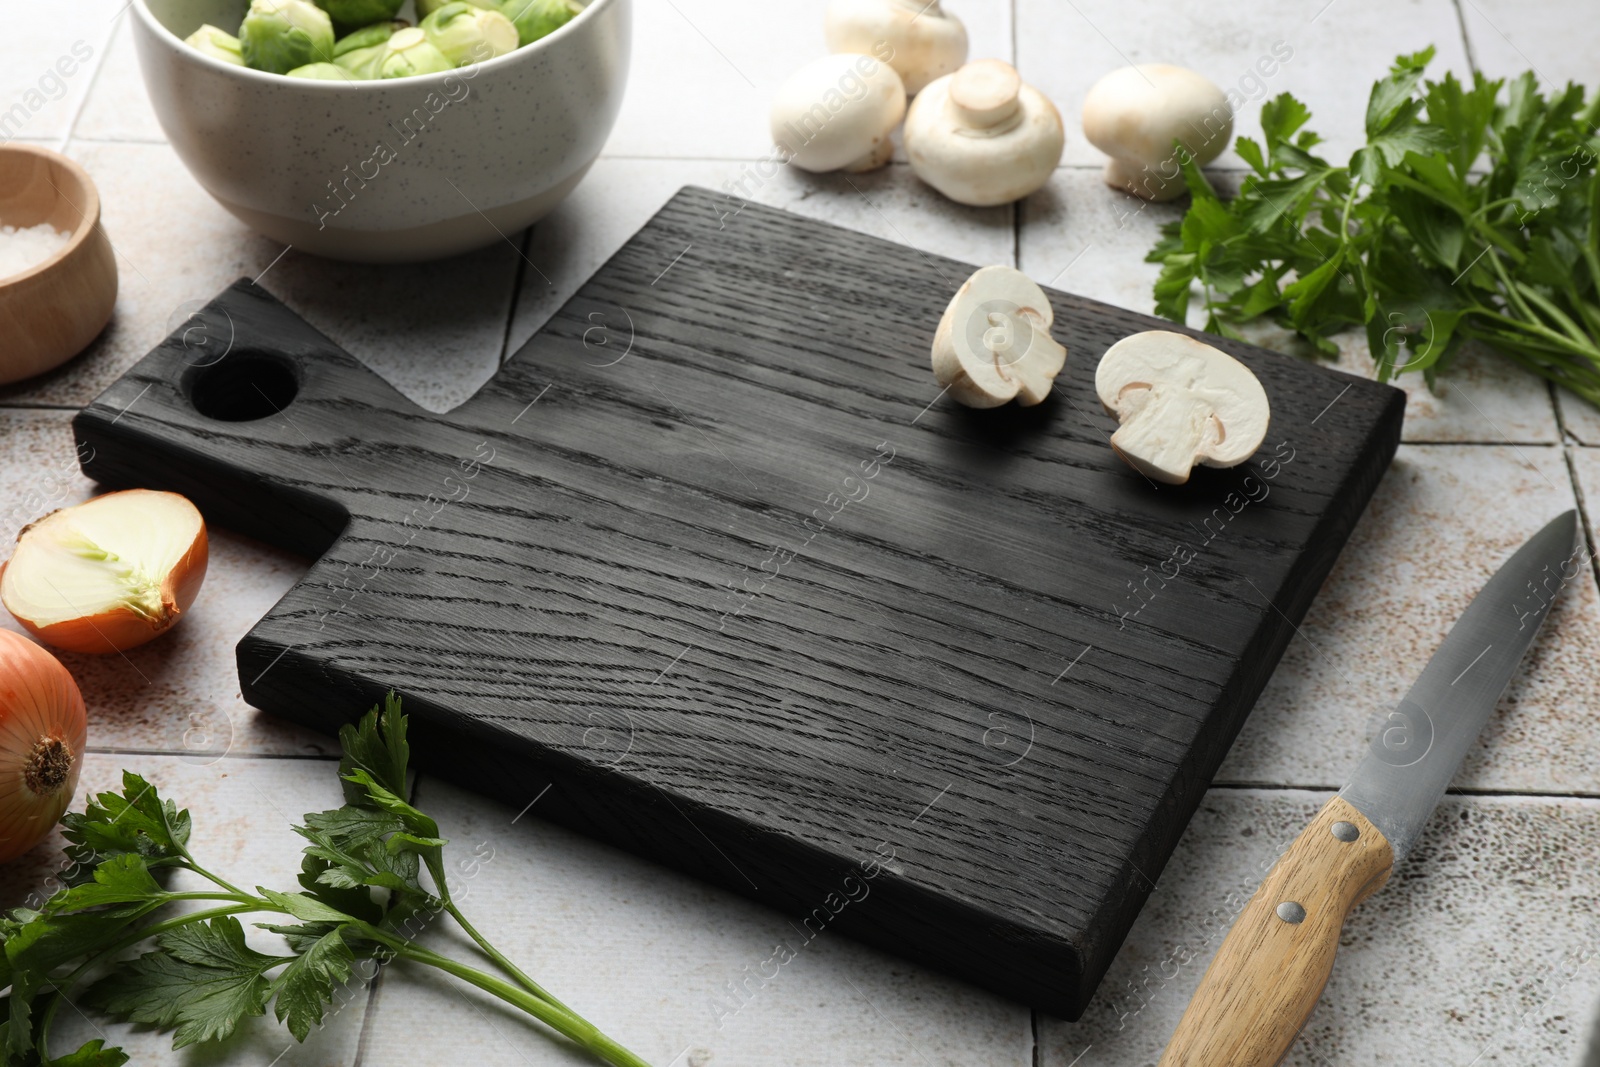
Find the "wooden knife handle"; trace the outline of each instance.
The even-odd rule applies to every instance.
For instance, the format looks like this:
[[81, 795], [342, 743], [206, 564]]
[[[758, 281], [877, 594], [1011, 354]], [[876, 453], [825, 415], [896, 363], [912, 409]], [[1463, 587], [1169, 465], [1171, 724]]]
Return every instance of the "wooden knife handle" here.
[[1389, 842], [1360, 812], [1341, 797], [1335, 795], [1282, 856], [1239, 916], [1218, 950], [1160, 1060], [1160, 1067], [1278, 1067], [1311, 1013], [1329, 978], [1346, 914], [1386, 882], [1395, 862]]

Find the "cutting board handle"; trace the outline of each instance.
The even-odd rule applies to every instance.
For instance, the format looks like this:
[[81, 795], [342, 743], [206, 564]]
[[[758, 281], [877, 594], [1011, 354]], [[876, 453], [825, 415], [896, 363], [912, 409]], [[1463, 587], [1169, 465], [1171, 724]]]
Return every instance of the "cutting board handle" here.
[[211, 520], [287, 549], [316, 557], [326, 550], [347, 526], [351, 495], [362, 492], [364, 468], [370, 453], [354, 435], [357, 425], [365, 438], [387, 424], [400, 436], [430, 414], [411, 403], [383, 380], [252, 282], [242, 279], [186, 319], [164, 341], [73, 419], [84, 473], [105, 486], [168, 489], [189, 496]]
[[1386, 882], [1393, 865], [1392, 849], [1379, 830], [1342, 797], [1335, 796], [1291, 845], [1240, 914], [1211, 963], [1161, 1059], [1159, 1067], [1277, 1067], [1314, 1009], [1328, 981], [1346, 914]]

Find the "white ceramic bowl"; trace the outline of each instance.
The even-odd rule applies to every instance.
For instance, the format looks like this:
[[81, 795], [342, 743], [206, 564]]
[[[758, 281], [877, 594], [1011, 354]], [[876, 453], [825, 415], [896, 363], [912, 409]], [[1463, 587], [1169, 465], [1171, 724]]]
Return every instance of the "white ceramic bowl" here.
[[166, 136], [185, 165], [216, 201], [259, 232], [305, 251], [338, 259], [371, 262], [418, 261], [448, 256], [496, 242], [544, 216], [577, 185], [601, 150], [615, 120], [625, 87], [631, 35], [631, 0], [592, 0], [572, 22], [543, 39], [487, 62], [445, 74], [353, 83], [293, 79], [223, 63], [186, 46], [182, 39], [208, 21], [233, 33], [243, 18], [249, 0], [134, 0], [136, 44], [147, 90]]

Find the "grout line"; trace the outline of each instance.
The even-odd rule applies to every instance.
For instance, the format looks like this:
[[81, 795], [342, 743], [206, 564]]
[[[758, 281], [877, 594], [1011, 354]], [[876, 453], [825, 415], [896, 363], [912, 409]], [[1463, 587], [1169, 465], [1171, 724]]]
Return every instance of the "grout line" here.
[[[87, 745], [83, 752], [92, 755], [114, 755], [182, 758], [192, 762], [202, 758], [211, 758], [214, 754], [184, 749], [153, 749], [111, 746]], [[215, 760], [229, 759], [234, 760], [287, 761], [299, 760], [322, 762], [338, 762], [341, 757], [337, 754], [293, 753], [237, 753], [229, 751], [215, 754]]]
[[[1028, 198], [1022, 198], [1010, 204], [1013, 243], [1012, 254], [1012, 265], [1014, 269], [1021, 271], [1021, 256], [1022, 234], [1024, 219], [1024, 204]], [[1019, 70], [1017, 0], [1010, 0], [1008, 6], [1010, 54], [1010, 60], [1013, 67]]]
[[1452, 0], [1452, 5], [1455, 10], [1465, 55], [1472, 73], [1476, 74], [1480, 72], [1473, 46], [1467, 26], [1464, 11], [1460, 0]]
[[1590, 557], [1591, 569], [1598, 587], [1600, 587], [1600, 558], [1596, 558], [1596, 540], [1592, 533], [1593, 528], [1589, 509], [1576, 466], [1574, 448], [1568, 447], [1564, 449], [1563, 457], [1567, 467], [1578, 509], [1583, 540]]
[[126, 7], [111, 19], [111, 28], [104, 38], [103, 47], [99, 59], [90, 77], [82, 99], [67, 125], [65, 134], [61, 137], [58, 150], [64, 155], [73, 141], [79, 124], [108, 61], [111, 50], [123, 19], [127, 12]]
[[[756, 155], [664, 155], [603, 152], [597, 159], [633, 162], [651, 162], [697, 164], [747, 164], [760, 161], [763, 157]], [[78, 143], [140, 146], [163, 146], [171, 143], [165, 139], [151, 139], [104, 137], [79, 137], [74, 138]], [[1204, 168], [1208, 173], [1243, 176], [1253, 173], [1248, 166], [1212, 163]], [[1104, 170], [1104, 163], [1064, 163], [1056, 166], [1055, 171], [1075, 171], [1098, 175]], [[880, 169], [909, 171], [909, 163], [903, 159], [895, 159]]]
[[[1558, 791], [1451, 787], [1447, 795], [1485, 798], [1514, 797], [1546, 799], [1600, 800], [1600, 790], [1562, 792]], [[1208, 789], [1251, 790], [1267, 792], [1327, 792], [1340, 790], [1341, 785], [1326, 783], [1292, 783], [1243, 780], [1245, 781], [1211, 782]], [[337, 762], [341, 757], [336, 754], [229, 753], [218, 758], [232, 760]], [[186, 750], [150, 749], [88, 746], [84, 752], [93, 755], [134, 755], [193, 759], [198, 755], [207, 755]], [[413, 796], [423, 779], [420, 771], [413, 785]]]
[[1008, 6], [1009, 14], [1009, 21], [1010, 61], [1012, 66], [1020, 71], [1020, 57], [1018, 41], [1018, 25], [1017, 0], [1011, 0]]
[[1453, 440], [1409, 439], [1402, 437], [1401, 444], [1407, 446], [1434, 447], [1444, 448], [1449, 447], [1485, 447], [1550, 448], [1554, 449], [1562, 447], [1561, 442], [1545, 440], [1529, 440], [1519, 441], [1510, 439], [1492, 440]]
[[1545, 382], [1547, 394], [1550, 400], [1554, 419], [1556, 423], [1558, 439], [1564, 444], [1568, 442], [1569, 436], [1562, 406], [1559, 400], [1555, 383], [1549, 380]]
[[381, 964], [368, 987], [368, 999], [364, 1009], [362, 1022], [358, 1035], [356, 1047], [350, 1067], [362, 1067], [365, 1060], [367, 1047], [375, 1027], [381, 991], [386, 971], [386, 967]]
[[[1539, 790], [1469, 788], [1450, 787], [1446, 795], [1457, 797], [1490, 799], [1505, 798], [1520, 798], [1554, 800], [1600, 801], [1600, 791], [1559, 792]], [[1336, 792], [1343, 786], [1324, 783], [1316, 785], [1239, 781], [1235, 782], [1214, 782], [1207, 788], [1238, 791], [1283, 792], [1309, 792], [1313, 793]]]

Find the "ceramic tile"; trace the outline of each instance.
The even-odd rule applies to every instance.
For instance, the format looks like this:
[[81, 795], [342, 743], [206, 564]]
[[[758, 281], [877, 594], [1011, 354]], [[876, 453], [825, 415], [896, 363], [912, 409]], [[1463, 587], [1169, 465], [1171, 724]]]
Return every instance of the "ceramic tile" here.
[[[189, 847], [200, 864], [236, 884], [295, 890], [303, 840], [291, 833], [290, 824], [306, 812], [336, 807], [342, 802], [334, 764], [330, 761], [286, 760], [227, 760], [215, 765], [194, 764], [180, 757], [91, 755], [86, 760], [74, 809], [81, 810], [83, 798], [91, 791], [120, 788], [120, 770], [129, 769], [147, 778], [165, 797], [190, 810], [195, 824]], [[97, 1036], [126, 1049], [134, 1063], [240, 1064], [249, 1067], [334, 1067], [354, 1063], [367, 1000], [367, 989], [358, 982], [340, 996], [341, 1007], [300, 1046], [271, 1015], [246, 1021], [227, 1043], [203, 1051], [171, 1052], [171, 1035], [118, 1023], [96, 1013], [62, 1011], [52, 1039], [52, 1051], [72, 1049]], [[62, 839], [55, 832], [31, 852], [0, 870], [0, 900], [8, 907], [49, 895], [62, 859]], [[247, 940], [256, 950], [282, 954], [285, 947], [278, 936], [251, 929], [245, 917]], [[192, 890], [210, 887], [196, 876], [181, 872], [173, 876], [172, 889]], [[180, 907], [199, 908], [207, 905], [194, 901]]]
[[[225, 752], [280, 755], [338, 753], [337, 741], [252, 709], [241, 698], [233, 646], [304, 573], [307, 561], [221, 530], [208, 531], [210, 555], [205, 585], [189, 616], [163, 637], [120, 655], [58, 654], [78, 682], [90, 714], [90, 747], [97, 750], [185, 753], [194, 763], [216, 762]], [[78, 471], [68, 412], [0, 411], [0, 498], [7, 502], [0, 514], [0, 545], [11, 545], [23, 526], [55, 509], [81, 502], [93, 494], [93, 484]], [[15, 620], [1, 611], [0, 625], [22, 632]]]
[[1010, 208], [975, 209], [954, 204], [920, 182], [907, 167], [895, 165], [863, 175], [812, 175], [785, 167], [764, 179], [751, 163], [602, 159], [569, 199], [535, 228], [528, 255], [536, 269], [526, 270], [508, 350], [513, 352], [682, 186], [693, 183], [730, 194], [727, 211], [736, 212], [744, 200], [774, 206], [912, 246], [926, 252], [981, 264], [1012, 262], [1014, 237]]
[[[1447, 797], [1404, 868], [1348, 920], [1328, 988], [1284, 1066], [1437, 1064], [1580, 1067], [1591, 1012], [1600, 1000], [1600, 936], [1593, 871], [1600, 862], [1600, 803], [1590, 800]], [[1211, 790], [1196, 815], [1095, 999], [1079, 1023], [1042, 1020], [1040, 1063], [1047, 1067], [1145, 1067], [1156, 1062], [1220, 940], [1273, 861], [1328, 797], [1323, 793]]]
[[1063, 112], [1068, 138], [1066, 164], [1102, 164], [1105, 157], [1082, 138], [1081, 103], [1090, 86], [1105, 74], [1124, 65], [1163, 62], [1194, 68], [1240, 100], [1234, 132], [1259, 138], [1259, 104], [1281, 92], [1292, 92], [1314, 112], [1311, 128], [1324, 136], [1326, 158], [1341, 165], [1364, 140], [1363, 119], [1370, 84], [1383, 75], [1394, 57], [1436, 43], [1440, 54], [1432, 69], [1437, 76], [1447, 68], [1464, 74], [1468, 66], [1451, 0], [1414, 0], [1378, 5], [1336, 0], [1270, 0], [1172, 8], [1155, 18], [1147, 7], [1114, 0], [1079, 0], [1064, 6], [1053, 0], [1017, 0], [1019, 68], [1025, 78], [1043, 90]]
[[132, 37], [131, 16], [120, 20], [88, 98], [73, 130], [75, 139], [147, 142], [165, 142], [165, 135], [157, 120], [144, 85]]
[[1143, 260], [1159, 238], [1162, 225], [1183, 217], [1187, 203], [1152, 203], [1106, 187], [1097, 168], [1058, 168], [1048, 185], [1019, 205], [1020, 217], [1019, 267], [1041, 284], [1147, 314], [1154, 314], [1153, 286], [1161, 267]]
[[[462, 910], [508, 954], [558, 997], [651, 1063], [671, 1067], [873, 1064], [918, 1067], [975, 1064], [1020, 1067], [1030, 1063], [1030, 1016], [1026, 1009], [823, 932], [758, 988], [760, 969], [780, 940], [797, 938], [787, 917], [574, 835], [509, 809], [428, 778], [418, 791], [419, 803], [437, 819], [456, 856], [475, 863], [454, 892], [468, 894]], [[395, 972], [384, 979], [363, 1061], [375, 1063], [465, 1061], [487, 1067], [585, 1063], [589, 1061], [530, 1032], [524, 1024], [453, 982]], [[461, 939], [440, 924], [423, 935], [430, 944], [461, 947]], [[741, 1007], [728, 998], [726, 983], [748, 981], [751, 992]]]
[[1571, 451], [1572, 465], [1576, 475], [1577, 485], [1583, 499], [1587, 518], [1590, 524], [1590, 545], [1600, 542], [1600, 449], [1588, 448], [1578, 448]]
[[240, 277], [260, 277], [262, 285], [417, 402], [436, 410], [452, 407], [470, 396], [491, 375], [500, 355], [518, 251], [504, 243], [444, 262], [409, 266], [375, 266], [335, 263], [285, 249], [251, 232], [203, 193], [167, 146], [84, 142], [71, 149], [100, 187], [105, 229], [119, 253], [120, 291], [112, 322], [91, 347], [58, 370], [0, 391], [0, 404], [86, 404], [181, 322], [196, 301], [208, 299]]
[[[1548, 389], [1544, 381], [1510, 362], [1507, 358], [1485, 346], [1470, 342], [1459, 352], [1447, 372], [1440, 376], [1437, 390], [1430, 389], [1420, 374], [1405, 374], [1395, 383], [1407, 393], [1405, 440], [1422, 442], [1552, 443], [1559, 440], [1559, 431]], [[1364, 334], [1347, 333], [1339, 337], [1340, 357], [1335, 365], [1343, 371], [1374, 378], [1375, 367]]]
[[7, 30], [0, 42], [0, 144], [16, 137], [56, 141], [64, 138], [93, 81], [95, 70], [103, 60], [114, 23], [125, 0], [83, 0], [67, 5], [17, 3], [6, 5]]
[[1560, 407], [1563, 424], [1568, 435], [1584, 445], [1600, 446], [1600, 408], [1564, 390], [1557, 390], [1557, 401]]
[[1594, 88], [1597, 74], [1591, 58], [1600, 50], [1600, 21], [1596, 21], [1594, 6], [1584, 0], [1549, 0], [1536, 4], [1520, 3], [1515, 0], [1461, 0], [1462, 19], [1477, 67], [1492, 78], [1514, 77], [1532, 68], [1546, 89], [1564, 86], [1569, 80]]
[[[764, 157], [772, 150], [767, 111], [778, 86], [798, 68], [825, 53], [822, 0], [785, 4], [754, 4], [731, 0], [636, 0], [633, 48], [628, 92], [606, 152], [613, 155], [682, 158], [742, 159]], [[971, 57], [1011, 58], [1010, 27], [1007, 0], [947, 0], [944, 6], [968, 25]]]
[[[1022, 205], [1021, 268], [1043, 284], [1151, 315], [1154, 311], [1153, 287], [1161, 267], [1143, 258], [1160, 237], [1161, 224], [1183, 216], [1183, 205], [1150, 203], [1105, 187], [1094, 170], [1067, 167], [1057, 171], [1050, 184]], [[1468, 345], [1459, 355], [1435, 395], [1418, 375], [1405, 376], [1399, 384], [1409, 394], [1405, 438], [1420, 441], [1555, 442], [1559, 432], [1545, 383], [1486, 349]], [[1337, 337], [1340, 348], [1339, 369], [1369, 377], [1375, 372], [1364, 333], [1348, 332]], [[1309, 350], [1288, 331], [1269, 324], [1251, 324], [1242, 331], [1253, 340], [1275, 350], [1309, 355]], [[1190, 326], [1205, 325], [1197, 303], [1191, 307]], [[1219, 174], [1219, 185], [1228, 189], [1236, 176]]]
[[[1252, 713], [1217, 778], [1220, 782], [1340, 786], [1362, 752], [1372, 716], [1396, 706], [1455, 620], [1501, 562], [1551, 518], [1574, 505], [1574, 494], [1561, 450], [1548, 446], [1404, 446]], [[1593, 709], [1600, 706], [1600, 683], [1593, 666], [1600, 658], [1600, 596], [1589, 572], [1570, 584], [1457, 778], [1457, 788], [1600, 794], [1600, 739], [1594, 728]]]

